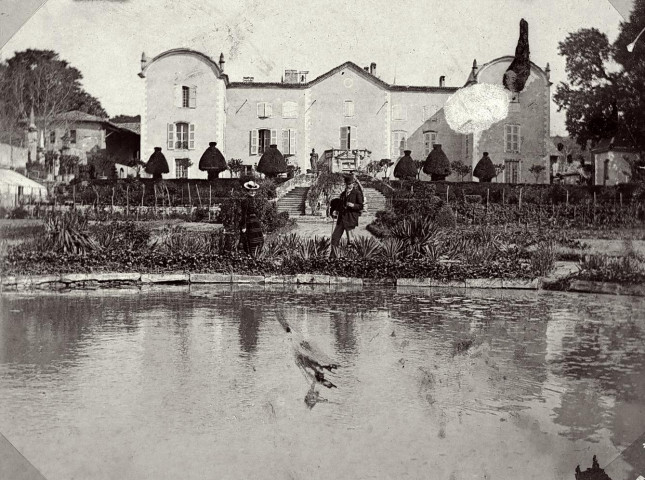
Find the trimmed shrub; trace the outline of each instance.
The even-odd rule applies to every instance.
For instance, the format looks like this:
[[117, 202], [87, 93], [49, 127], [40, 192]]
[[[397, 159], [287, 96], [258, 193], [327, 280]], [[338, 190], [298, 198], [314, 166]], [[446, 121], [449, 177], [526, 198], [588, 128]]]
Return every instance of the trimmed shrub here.
[[416, 162], [412, 159], [410, 150], [405, 150], [404, 152], [405, 154], [398, 162], [394, 170], [394, 177], [404, 180], [411, 180], [416, 178], [418, 172]]
[[279, 174], [287, 172], [287, 164], [281, 152], [278, 150], [277, 145], [270, 145], [268, 149], [266, 149], [257, 165], [257, 171], [265, 175], [270, 178], [275, 177]]

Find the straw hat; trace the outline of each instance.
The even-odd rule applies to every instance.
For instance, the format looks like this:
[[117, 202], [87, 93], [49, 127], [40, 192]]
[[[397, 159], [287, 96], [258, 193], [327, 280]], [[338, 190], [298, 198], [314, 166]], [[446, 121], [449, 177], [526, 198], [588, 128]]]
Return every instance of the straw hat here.
[[259, 185], [255, 182], [253, 181], [249, 181], [243, 184], [244, 188], [248, 190], [255, 190], [259, 189]]

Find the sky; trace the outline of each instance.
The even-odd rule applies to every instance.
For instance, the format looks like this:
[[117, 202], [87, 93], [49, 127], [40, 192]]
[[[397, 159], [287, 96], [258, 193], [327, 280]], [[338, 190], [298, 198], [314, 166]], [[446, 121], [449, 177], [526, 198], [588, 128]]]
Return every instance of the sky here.
[[[168, 49], [183, 47], [199, 50], [217, 60], [221, 51], [226, 59], [225, 70], [231, 81], [241, 81], [243, 76], [254, 76], [256, 81], [279, 81], [284, 69], [308, 70], [310, 80], [349, 60], [361, 66], [376, 62], [378, 76], [384, 81], [401, 85], [438, 85], [440, 75], [446, 75], [446, 86], [464, 86], [475, 58], [481, 64], [504, 55], [513, 55], [519, 34], [519, 22], [522, 17], [529, 23], [529, 41], [532, 61], [543, 68], [550, 62], [553, 96], [557, 84], [566, 79], [564, 58], [558, 55], [558, 43], [580, 28], [594, 27], [607, 34], [611, 42], [617, 36], [620, 23], [631, 9], [631, 0], [566, 0], [303, 0], [100, 0], [0, 0], [0, 46], [0, 59], [10, 58], [14, 53], [28, 48], [52, 49], [83, 73], [85, 90], [99, 99], [110, 116], [140, 114], [143, 108], [143, 80], [138, 76], [142, 51], [151, 58]], [[554, 135], [566, 134], [564, 114], [551, 104], [551, 130]]]

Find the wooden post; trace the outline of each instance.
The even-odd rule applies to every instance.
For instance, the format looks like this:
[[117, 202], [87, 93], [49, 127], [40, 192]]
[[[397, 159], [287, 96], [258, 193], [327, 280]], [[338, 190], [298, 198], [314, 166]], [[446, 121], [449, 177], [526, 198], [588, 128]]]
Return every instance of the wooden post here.
[[521, 186], [519, 193], [519, 202], [518, 200], [519, 207], [521, 210], [522, 204], [522, 188]]
[[191, 184], [187, 183], [188, 190], [189, 202], [189, 207], [192, 208], [192, 201], [190, 185]]
[[129, 216], [129, 185], [126, 185], [126, 216]]
[[622, 197], [622, 193], [621, 191], [619, 195], [620, 199], [620, 206], [622, 209], [623, 203]]
[[154, 194], [155, 200], [154, 207], [154, 211], [156, 214], [157, 202], [157, 185], [155, 182], [154, 187]]
[[566, 204], [568, 207], [569, 199], [569, 193], [567, 189], [566, 191]]
[[211, 220], [211, 216], [212, 198], [212, 190], [210, 182], [209, 185], [209, 204], [208, 211], [209, 221]]
[[199, 203], [201, 209], [202, 207], [202, 203], [198, 185], [196, 185], [196, 187]]
[[446, 198], [446, 203], [449, 203], [449, 187], [450, 189], [449, 185], [447, 185]]
[[112, 189], [111, 206], [111, 212], [113, 215], [114, 211], [114, 204], [115, 190], [115, 186], [113, 186]]
[[505, 204], [505, 189], [504, 187], [502, 191], [502, 195], [503, 199], [502, 197], [503, 202], [502, 202], [504, 206]]
[[141, 207], [145, 206], [144, 205], [145, 189], [145, 184], [143, 184], [142, 187], [142, 192], [141, 203]]
[[75, 197], [76, 197], [75, 193], [76, 189], [75, 190], [75, 185], [73, 185], [73, 207], [75, 210]]

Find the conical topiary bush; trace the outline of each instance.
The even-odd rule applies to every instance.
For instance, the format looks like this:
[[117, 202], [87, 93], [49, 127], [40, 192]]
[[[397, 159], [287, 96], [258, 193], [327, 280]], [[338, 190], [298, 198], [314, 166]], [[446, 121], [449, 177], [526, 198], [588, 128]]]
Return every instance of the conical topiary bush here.
[[412, 180], [416, 178], [417, 174], [417, 167], [415, 161], [412, 159], [410, 150], [405, 150], [404, 155], [399, 161], [396, 166], [394, 170], [394, 176], [402, 180]]
[[150, 157], [145, 167], [145, 172], [152, 175], [154, 179], [162, 179], [162, 174], [169, 173], [169, 169], [167, 161], [165, 157], [162, 152], [162, 147], [154, 147], [154, 153]]
[[423, 172], [428, 175], [430, 175], [432, 181], [442, 181], [451, 173], [451, 169], [449, 160], [445, 153], [444, 153], [440, 144], [434, 144], [433, 149], [429, 154], [423, 166]]
[[208, 147], [204, 152], [200, 159], [198, 168], [202, 171], [206, 171], [208, 174], [208, 179], [211, 180], [218, 178], [219, 174], [227, 169], [227, 165], [224, 156], [216, 146], [217, 142], [210, 142]]
[[492, 179], [495, 178], [496, 174], [495, 168], [493, 163], [489, 156], [488, 152], [484, 152], [483, 156], [477, 164], [474, 170], [473, 175], [474, 177], [478, 178], [480, 182], [491, 182]]
[[262, 155], [256, 169], [259, 172], [270, 178], [275, 177], [279, 174], [287, 172], [287, 164], [281, 152], [277, 149], [277, 145], [274, 144], [269, 146]]

